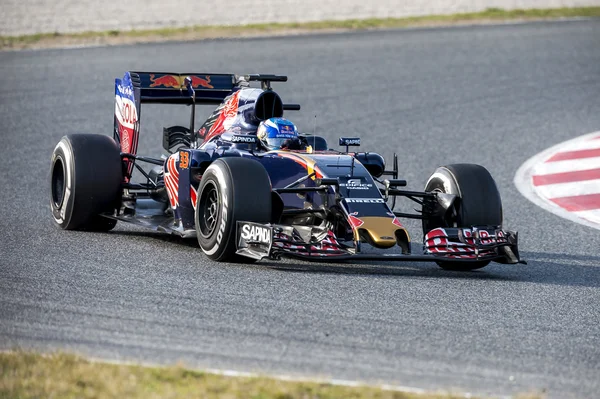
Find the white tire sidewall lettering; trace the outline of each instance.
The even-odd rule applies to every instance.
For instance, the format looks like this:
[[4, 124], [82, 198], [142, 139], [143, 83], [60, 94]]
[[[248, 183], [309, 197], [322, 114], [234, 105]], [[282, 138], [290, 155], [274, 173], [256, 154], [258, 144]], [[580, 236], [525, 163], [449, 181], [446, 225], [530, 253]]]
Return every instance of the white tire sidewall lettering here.
[[60, 157], [62, 161], [65, 175], [65, 183], [64, 194], [61, 206], [57, 209], [54, 208], [53, 200], [51, 197], [51, 207], [53, 210], [52, 214], [55, 222], [62, 226], [66, 223], [67, 218], [66, 211], [72, 212], [69, 205], [69, 201], [72, 194], [72, 190], [73, 178], [72, 174], [73, 154], [70, 147], [67, 143], [65, 139], [62, 139], [57, 145], [54, 150], [52, 158], [52, 164]]
[[[226, 179], [221, 168], [216, 166], [213, 164], [208, 167], [205, 173], [210, 171], [216, 179], [218, 183], [219, 194], [221, 201], [220, 219], [217, 223], [217, 229], [219, 229], [223, 222], [223, 216], [224, 212], [227, 213], [227, 200], [228, 200], [226, 191], [228, 187]], [[216, 253], [219, 249], [222, 243], [216, 242], [213, 247], [207, 250], [203, 249], [206, 255], [212, 255]], [[196, 212], [203, 212], [204, 210], [197, 207]], [[229, 223], [230, 214], [227, 219], [226, 223]], [[197, 197], [200, 198], [200, 195]]]
[[456, 181], [455, 181], [451, 172], [447, 171], [448, 174], [441, 173], [436, 171], [431, 176], [426, 183], [425, 188], [429, 185], [432, 180], [436, 179], [442, 182], [444, 188], [444, 192], [449, 194], [452, 193], [453, 189], [452, 187], [454, 186], [458, 192], [456, 193], [459, 197], [461, 196], [460, 189]]

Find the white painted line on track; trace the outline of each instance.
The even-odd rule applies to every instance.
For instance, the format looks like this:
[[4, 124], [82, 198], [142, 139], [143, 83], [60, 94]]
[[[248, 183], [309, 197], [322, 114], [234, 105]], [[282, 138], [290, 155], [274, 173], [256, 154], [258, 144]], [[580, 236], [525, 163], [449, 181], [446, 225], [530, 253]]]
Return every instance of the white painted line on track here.
[[571, 151], [581, 150], [600, 149], [600, 139], [593, 136], [589, 137], [589, 135], [587, 139], [581, 140], [576, 140], [569, 144], [568, 150]]
[[529, 200], [547, 211], [564, 218], [600, 230], [600, 180], [597, 175], [600, 168], [600, 157], [597, 153], [600, 148], [600, 130], [555, 145], [528, 159], [518, 170], [514, 178], [514, 183], [519, 191]]
[[542, 197], [550, 199], [553, 198], [557, 198], [573, 196], [578, 196], [592, 194], [596, 194], [600, 192], [600, 179], [577, 181], [553, 184], [543, 185], [535, 187], [537, 191]]
[[572, 160], [566, 160], [539, 164], [536, 169], [536, 175], [542, 175], [575, 171], [584, 170], [594, 169], [600, 165], [600, 157], [592, 157], [590, 158], [584, 158]]
[[597, 210], [593, 210], [574, 212], [577, 216], [581, 218], [596, 224], [600, 225], [600, 210], [596, 209]]

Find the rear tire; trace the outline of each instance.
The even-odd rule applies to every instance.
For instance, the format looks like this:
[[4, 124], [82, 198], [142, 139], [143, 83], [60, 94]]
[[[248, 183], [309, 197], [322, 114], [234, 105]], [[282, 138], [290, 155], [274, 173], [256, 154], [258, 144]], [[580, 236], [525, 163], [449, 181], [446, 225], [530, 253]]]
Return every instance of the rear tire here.
[[198, 191], [195, 218], [195, 223], [199, 245], [205, 254], [212, 260], [223, 262], [229, 261], [252, 262], [252, 259], [237, 255], [236, 230], [238, 221], [247, 221], [261, 223], [269, 223], [271, 218], [271, 186], [270, 179], [264, 167], [258, 162], [249, 158], [233, 157], [217, 159], [207, 168], [202, 177]]
[[121, 194], [121, 184], [123, 179], [122, 166], [119, 147], [113, 139], [107, 136], [90, 134], [77, 134], [64, 136], [54, 149], [51, 160], [50, 183], [50, 200], [53, 219], [58, 226], [66, 230], [110, 231], [116, 224], [116, 220], [109, 219], [99, 215], [103, 213], [111, 213], [119, 206]]
[[[438, 192], [457, 195], [454, 215], [449, 215], [443, 220], [436, 220], [432, 219], [423, 221], [423, 233], [425, 234], [435, 228], [442, 227], [463, 227], [491, 225], [489, 226], [502, 226], [503, 216], [501, 198], [495, 182], [488, 170], [482, 166], [474, 164], [454, 164], [446, 166], [439, 167], [426, 183], [425, 192]], [[435, 261], [439, 266], [447, 270], [467, 271], [482, 268], [488, 265], [491, 261], [471, 262], [453, 262]]]

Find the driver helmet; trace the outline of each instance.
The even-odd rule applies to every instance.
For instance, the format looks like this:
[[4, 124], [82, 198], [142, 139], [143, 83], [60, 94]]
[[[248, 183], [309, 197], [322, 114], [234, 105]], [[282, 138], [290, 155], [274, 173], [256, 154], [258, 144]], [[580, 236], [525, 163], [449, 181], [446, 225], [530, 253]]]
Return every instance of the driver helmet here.
[[284, 118], [270, 118], [260, 123], [257, 132], [257, 136], [263, 146], [270, 150], [274, 150], [289, 147], [289, 143], [298, 141], [298, 132], [296, 126], [290, 121]]

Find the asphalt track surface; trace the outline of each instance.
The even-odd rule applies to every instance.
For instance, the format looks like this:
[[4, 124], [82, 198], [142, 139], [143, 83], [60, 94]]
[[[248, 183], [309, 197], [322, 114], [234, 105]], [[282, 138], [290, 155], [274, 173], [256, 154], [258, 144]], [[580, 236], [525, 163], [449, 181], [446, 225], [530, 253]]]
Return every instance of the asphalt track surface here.
[[[550, 214], [522, 197], [512, 183], [517, 168], [528, 158], [551, 145], [600, 128], [600, 20], [500, 26], [405, 30], [267, 39], [213, 41], [119, 47], [0, 53], [1, 191], [0, 348], [66, 349], [94, 357], [170, 364], [181, 360], [189, 366], [387, 383], [431, 389], [447, 389], [503, 395], [545, 388], [551, 397], [595, 397], [600, 390], [600, 232]], [[266, 262], [253, 266], [210, 263], [193, 242], [145, 231], [123, 224], [109, 234], [59, 231], [52, 223], [49, 208], [49, 160], [53, 148], [63, 134], [74, 132], [112, 134], [114, 79], [127, 69], [288, 74], [290, 81], [276, 86], [285, 101], [302, 103], [303, 111], [288, 114], [305, 132], [315, 130], [334, 142], [339, 135], [362, 135], [364, 148], [389, 156], [396, 150], [410, 189], [420, 189], [437, 165], [468, 161], [486, 166], [495, 177], [504, 200], [505, 226], [520, 232], [522, 254], [528, 266], [493, 265], [472, 273], [447, 272], [430, 263], [313, 264], [300, 262]], [[188, 109], [174, 106], [143, 108], [140, 154], [160, 154], [162, 126], [187, 123]], [[417, 223], [407, 223], [417, 241], [420, 235]]]

